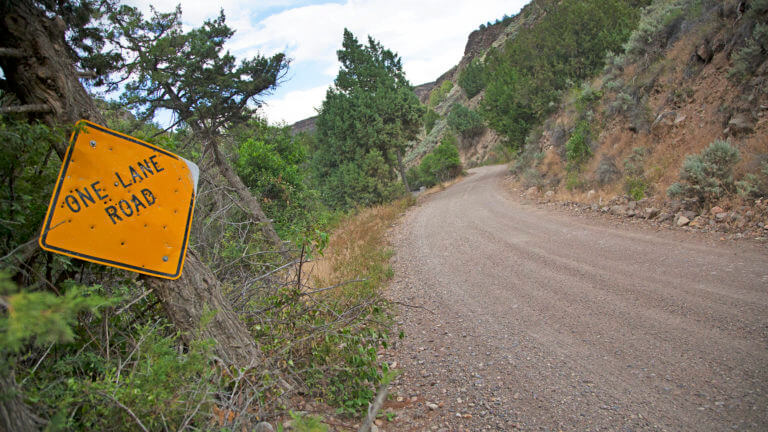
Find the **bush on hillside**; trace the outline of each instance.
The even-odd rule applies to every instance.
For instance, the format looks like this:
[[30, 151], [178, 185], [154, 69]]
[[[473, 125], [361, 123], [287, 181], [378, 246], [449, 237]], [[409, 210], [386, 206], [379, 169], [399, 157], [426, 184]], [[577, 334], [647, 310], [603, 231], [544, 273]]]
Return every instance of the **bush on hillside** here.
[[566, 156], [569, 171], [575, 170], [591, 157], [592, 151], [590, 146], [592, 139], [592, 135], [589, 122], [586, 120], [581, 120], [576, 126], [565, 146], [566, 150]]
[[725, 141], [715, 140], [704, 150], [700, 154], [687, 156], [683, 164], [680, 176], [681, 182], [675, 183], [668, 188], [667, 193], [672, 198], [678, 197], [695, 198], [702, 202], [710, 202], [722, 197], [734, 190], [733, 168], [740, 158], [738, 150]]
[[423, 158], [418, 168], [412, 168], [409, 171], [409, 182], [414, 188], [425, 187], [431, 187], [455, 177], [461, 173], [462, 167], [459, 155], [455, 136], [448, 133], [437, 147]]
[[453, 87], [453, 81], [447, 80], [442, 82], [440, 86], [433, 89], [430, 94], [429, 99], [429, 108], [433, 108], [443, 102]]
[[463, 88], [468, 98], [471, 99], [482, 91], [486, 85], [485, 75], [483, 65], [479, 60], [474, 60], [467, 65], [467, 66], [461, 73], [458, 80], [458, 84]]
[[426, 112], [424, 116], [424, 125], [426, 133], [428, 133], [433, 129], [436, 122], [440, 116], [433, 109], [429, 108]]
[[459, 104], [454, 104], [447, 118], [448, 124], [453, 130], [465, 138], [472, 138], [481, 134], [486, 128], [481, 116], [477, 112]]

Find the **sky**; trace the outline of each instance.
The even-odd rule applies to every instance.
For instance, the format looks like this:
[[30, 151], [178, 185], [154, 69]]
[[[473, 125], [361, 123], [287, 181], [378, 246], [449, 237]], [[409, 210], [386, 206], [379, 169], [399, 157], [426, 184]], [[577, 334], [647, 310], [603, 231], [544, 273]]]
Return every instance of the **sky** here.
[[273, 124], [289, 124], [315, 115], [338, 71], [337, 50], [341, 48], [343, 29], [347, 28], [363, 43], [371, 36], [402, 57], [405, 74], [413, 86], [431, 82], [460, 61], [469, 34], [484, 23], [517, 13], [528, 0], [296, 0], [126, 0], [148, 14], [151, 4], [159, 11], [166, 12], [181, 4], [183, 21], [186, 26], [195, 27], [224, 11], [228, 25], [237, 32], [225, 47], [240, 60], [259, 55], [269, 56], [282, 51], [292, 60], [286, 78], [273, 93], [264, 97], [261, 114]]

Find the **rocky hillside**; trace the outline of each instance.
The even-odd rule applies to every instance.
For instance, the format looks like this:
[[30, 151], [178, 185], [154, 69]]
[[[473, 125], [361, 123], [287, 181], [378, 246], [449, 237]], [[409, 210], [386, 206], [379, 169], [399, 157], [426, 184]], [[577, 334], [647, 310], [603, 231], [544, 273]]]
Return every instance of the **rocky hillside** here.
[[[660, 215], [679, 226], [691, 224], [721, 231], [737, 229], [762, 231], [768, 222], [763, 206], [768, 189], [768, 29], [765, 24], [768, 1], [690, 1], [655, 1], [646, 11], [622, 54], [609, 56], [604, 73], [572, 90], [564, 99], [559, 110], [538, 129], [512, 168], [530, 196], [581, 202], [623, 217], [655, 218]], [[574, 163], [571, 156], [578, 142], [585, 142], [583, 163]]]

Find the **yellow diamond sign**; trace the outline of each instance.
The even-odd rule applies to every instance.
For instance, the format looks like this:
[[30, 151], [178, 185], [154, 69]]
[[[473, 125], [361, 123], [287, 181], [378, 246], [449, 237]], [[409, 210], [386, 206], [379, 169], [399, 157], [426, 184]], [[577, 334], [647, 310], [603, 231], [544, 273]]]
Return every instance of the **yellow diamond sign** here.
[[199, 171], [195, 164], [156, 146], [81, 119], [75, 129], [54, 190], [45, 220], [40, 240], [41, 247], [46, 250], [97, 263], [168, 279], [177, 279], [181, 274], [187, 247], [196, 194]]

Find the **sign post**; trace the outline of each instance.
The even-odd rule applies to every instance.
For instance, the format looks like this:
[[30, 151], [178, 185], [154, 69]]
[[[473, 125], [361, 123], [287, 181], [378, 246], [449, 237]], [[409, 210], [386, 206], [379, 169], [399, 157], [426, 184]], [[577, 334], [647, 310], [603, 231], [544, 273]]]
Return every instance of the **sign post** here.
[[156, 146], [81, 119], [77, 124], [64, 160], [48, 209], [40, 238], [40, 246], [45, 250], [101, 264], [168, 279], [180, 278], [186, 252], [195, 202], [199, 169], [194, 163]]

